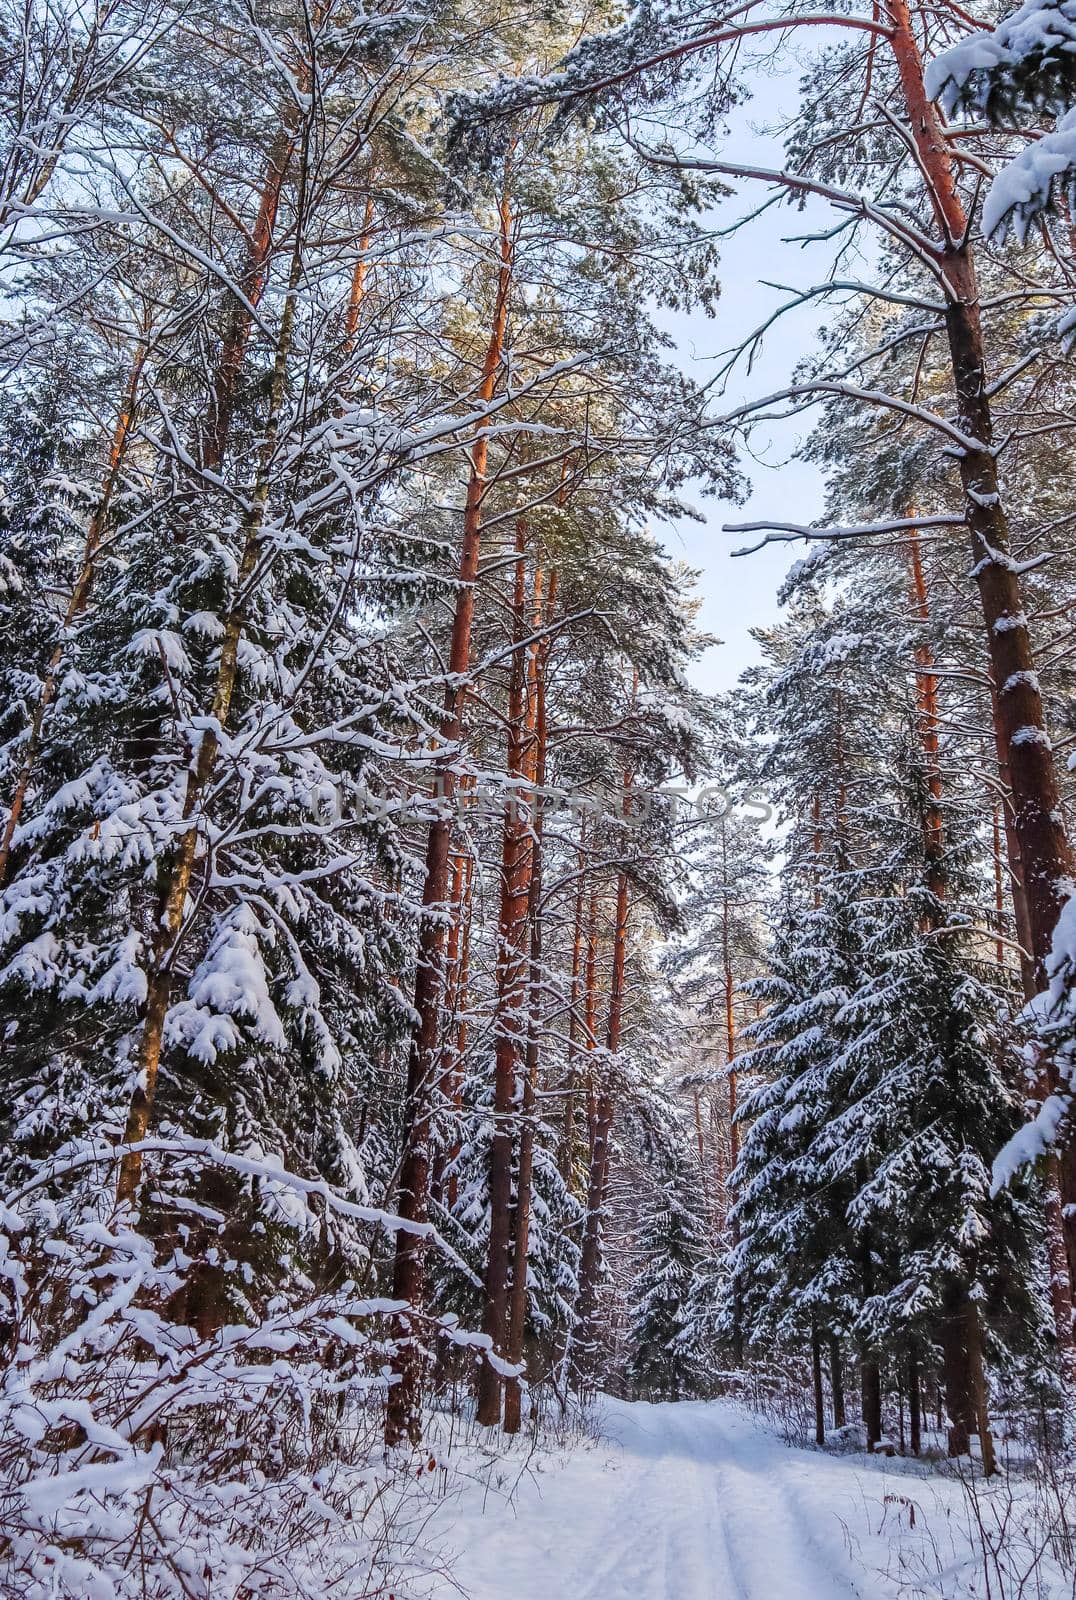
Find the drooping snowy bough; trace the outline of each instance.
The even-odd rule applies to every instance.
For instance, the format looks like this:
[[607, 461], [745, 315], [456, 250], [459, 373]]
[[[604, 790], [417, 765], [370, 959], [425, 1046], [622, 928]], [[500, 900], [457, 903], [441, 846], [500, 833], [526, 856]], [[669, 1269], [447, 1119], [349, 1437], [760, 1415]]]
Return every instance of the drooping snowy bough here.
[[[1028, 0], [993, 31], [972, 33], [927, 64], [926, 89], [950, 114], [961, 107], [998, 125], [1023, 121], [1029, 112], [1056, 118], [1053, 128], [1029, 133], [1029, 142], [1006, 164], [992, 182], [983, 207], [982, 228], [988, 236], [1011, 234], [1021, 241], [1056, 198], [1071, 206], [1076, 198], [1076, 3], [1072, 0]], [[1076, 327], [1076, 314], [1069, 312], [1061, 323], [1063, 333], [1070, 336]]]

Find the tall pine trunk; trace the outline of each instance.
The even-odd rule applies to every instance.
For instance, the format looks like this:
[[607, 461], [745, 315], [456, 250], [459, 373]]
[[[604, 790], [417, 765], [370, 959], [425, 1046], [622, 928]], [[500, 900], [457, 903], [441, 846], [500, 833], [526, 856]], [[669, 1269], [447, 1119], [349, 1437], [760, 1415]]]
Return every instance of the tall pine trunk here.
[[812, 1322], [811, 1335], [811, 1356], [815, 1430], [815, 1442], [820, 1448], [825, 1442], [825, 1403], [822, 1358], [822, 1337], [817, 1325]]
[[[523, 645], [527, 633], [524, 611], [526, 566], [524, 550], [525, 528], [521, 518], [518, 526], [515, 588], [513, 604], [514, 634], [507, 712], [508, 734], [506, 769], [509, 785], [503, 828], [496, 976], [497, 995], [494, 1034], [494, 1102], [489, 1177], [489, 1231], [484, 1287], [482, 1330], [490, 1339], [495, 1356], [505, 1358], [507, 1341], [514, 1129], [517, 1116], [521, 1047], [525, 1038], [526, 972], [525, 948], [531, 855], [523, 807], [518, 803], [517, 790], [526, 775], [528, 736], [526, 725], [526, 674]], [[502, 1380], [492, 1362], [484, 1361], [479, 1368], [477, 1421], [485, 1427], [500, 1423]]]
[[909, 1441], [911, 1454], [918, 1457], [921, 1452], [921, 1435], [922, 1421], [919, 1358], [914, 1346], [908, 1358], [907, 1371], [907, 1378], [909, 1402]]
[[[443, 1123], [454, 1116], [459, 1064], [457, 1046], [463, 960], [462, 950], [467, 912], [465, 901], [465, 885], [470, 858], [461, 852], [452, 861], [449, 900], [451, 908], [445, 959], [445, 987], [437, 1098], [439, 1115]], [[431, 1181], [431, 1197], [435, 1205], [444, 1202], [445, 1172], [452, 1158], [452, 1144], [443, 1138], [432, 1164]]]
[[[912, 138], [943, 243], [939, 256], [947, 293], [945, 316], [959, 426], [974, 443], [962, 452], [959, 463], [973, 566], [984, 620], [993, 691], [993, 714], [1000, 769], [1007, 774], [1011, 793], [1012, 834], [1020, 856], [1010, 864], [1022, 883], [1027, 911], [1029, 949], [1036, 992], [1045, 987], [1045, 971], [1060, 910], [1074, 875], [1074, 857], [1064, 828], [1056, 763], [1047, 731], [1017, 563], [1012, 558], [1008, 522], [998, 474], [979, 292], [968, 218], [958, 192], [956, 166], [936, 109], [926, 95], [922, 60], [906, 0], [887, 0], [890, 35]], [[1076, 1156], [1070, 1146], [1057, 1165], [1068, 1272], [1069, 1330], [1076, 1269]], [[1050, 1094], [1059, 1087], [1056, 1065], [1046, 1061], [1042, 1089]]]
[[[416, 1017], [408, 1055], [403, 1141], [396, 1209], [403, 1221], [426, 1222], [429, 1196], [431, 1123], [438, 1064], [439, 1020], [445, 946], [443, 923], [438, 915], [446, 901], [452, 825], [450, 810], [456, 791], [455, 748], [462, 733], [466, 675], [469, 665], [481, 536], [481, 514], [488, 462], [488, 432], [480, 421], [472, 444], [448, 667], [449, 679], [440, 734], [447, 752], [436, 764], [435, 795], [441, 810], [428, 832], [413, 1006]], [[390, 1449], [407, 1440], [417, 1445], [421, 1437], [422, 1352], [417, 1329], [405, 1311], [396, 1321], [397, 1349], [392, 1362], [394, 1379], [386, 1405], [385, 1440]], [[503, 356], [511, 276], [511, 210], [506, 197], [500, 205], [500, 267], [478, 398], [484, 404], [493, 398]], [[393, 1271], [393, 1297], [421, 1314], [425, 1297], [425, 1246], [423, 1237], [400, 1230], [397, 1235]]]
[[563, 1126], [559, 1165], [562, 1178], [571, 1188], [575, 1172], [577, 1139], [579, 1072], [578, 1068], [579, 1046], [580, 1008], [583, 998], [584, 907], [586, 903], [585, 840], [586, 818], [584, 814], [581, 825], [581, 834], [577, 862], [578, 880], [574, 900], [571, 968], [569, 998], [567, 1057], [564, 1091]]
[[943, 788], [940, 760], [938, 681], [933, 651], [926, 632], [930, 624], [930, 608], [927, 584], [922, 563], [918, 529], [912, 528], [910, 540], [910, 565], [915, 611], [924, 634], [915, 649], [916, 669], [916, 716], [927, 784], [927, 795], [922, 817], [922, 826], [927, 867], [927, 887], [939, 898], [945, 897], [944, 858]]
[[446, 1200], [449, 1211], [454, 1211], [458, 1200], [459, 1179], [458, 1164], [462, 1149], [460, 1132], [462, 1113], [464, 1067], [469, 1035], [469, 999], [470, 957], [473, 911], [474, 859], [468, 856], [464, 873], [463, 892], [460, 905], [461, 937], [458, 977], [456, 981], [456, 1016], [451, 1024], [454, 1036], [454, 1057], [450, 1085], [450, 1114], [454, 1120], [456, 1129], [448, 1153], [449, 1173]]
[[862, 1414], [868, 1452], [873, 1452], [882, 1438], [882, 1407], [881, 1378], [878, 1360], [872, 1355], [865, 1355], [861, 1362], [861, 1396]]
[[[611, 1074], [620, 1043], [623, 1009], [629, 905], [628, 875], [623, 870], [618, 874], [605, 1061], [596, 1094], [585, 1222], [581, 1254], [577, 1346], [577, 1364], [585, 1377], [592, 1370], [596, 1351], [597, 1319], [597, 1293], [602, 1263], [603, 1220], [610, 1166], [610, 1143], [615, 1105]], [[625, 774], [625, 792], [630, 786], [630, 776]]]
[[[722, 817], [722, 868], [724, 883], [722, 898], [722, 958], [725, 1026], [725, 1048], [728, 1089], [730, 1172], [735, 1173], [740, 1153], [740, 1130], [738, 1120], [738, 1101], [737, 1036], [735, 1010], [735, 990], [732, 959], [729, 889], [727, 825]], [[732, 1349], [734, 1366], [739, 1367], [743, 1361], [743, 1342], [742, 1286], [738, 1273], [732, 1284]], [[731, 1238], [734, 1249], [740, 1245], [739, 1219], [734, 1216], [731, 1227]]]
[[[948, 894], [944, 862], [944, 826], [942, 810], [943, 785], [940, 764], [938, 681], [930, 642], [924, 639], [917, 648], [917, 709], [928, 791], [922, 817], [922, 824], [927, 865], [927, 885], [940, 900]], [[976, 1408], [973, 1397], [986, 1393], [982, 1364], [981, 1337], [967, 1337], [961, 1340], [949, 1338], [946, 1359], [954, 1390], [972, 1398], [971, 1407], [981, 1424], [983, 1458], [992, 1460], [993, 1452], [984, 1405]], [[930, 615], [928, 590], [921, 562], [918, 532], [913, 530], [910, 549], [913, 586], [919, 620], [924, 629], [929, 625]], [[932, 910], [925, 917], [925, 936], [935, 935], [940, 925], [939, 918]], [[978, 1314], [965, 1281], [962, 1287], [968, 1312], [978, 1329]], [[962, 1361], [966, 1370], [958, 1375], [955, 1368]]]
[[967, 1345], [966, 1289], [962, 1283], [949, 1283], [945, 1293], [940, 1330], [945, 1410], [948, 1424], [947, 1448], [950, 1458], [970, 1453], [970, 1436], [976, 1431], [976, 1420], [972, 1389], [971, 1367]]
[[[254, 323], [254, 315], [266, 286], [273, 247], [274, 227], [296, 147], [297, 104], [290, 100], [284, 107], [280, 125], [271, 143], [260, 190], [258, 210], [248, 238], [247, 255], [237, 281], [243, 298], [236, 297], [228, 319], [210, 395], [202, 454], [203, 464], [211, 471], [218, 472], [226, 455], [237, 398], [238, 387]], [[306, 86], [310, 74], [303, 73], [300, 81]]]
[[[529, 667], [528, 722], [530, 745], [526, 774], [535, 794], [530, 823], [531, 856], [528, 907], [530, 934], [527, 1031], [512, 1259], [507, 1356], [510, 1365], [519, 1366], [524, 1356], [527, 1304], [527, 1274], [531, 1224], [537, 1081], [538, 1082], [542, 1001], [542, 849], [543, 815], [540, 794], [546, 782], [547, 721], [545, 676], [548, 652], [543, 641], [532, 645]], [[504, 1432], [518, 1433], [522, 1420], [522, 1387], [519, 1377], [507, 1377], [504, 1390]], [[555, 600], [555, 571], [551, 579], [547, 608], [543, 606], [543, 580], [540, 568], [535, 579], [534, 626], [536, 632], [543, 627], [543, 610], [551, 615]]]
[[944, 1298], [941, 1334], [946, 1410], [948, 1418], [948, 1453], [952, 1457], [970, 1453], [970, 1436], [978, 1434], [984, 1471], [989, 1476], [995, 1469], [995, 1455], [988, 1417], [987, 1390], [983, 1360], [982, 1325], [977, 1305], [962, 1282], [953, 1281], [947, 1287]]
[[831, 1334], [828, 1341], [829, 1351], [833, 1420], [835, 1428], [843, 1428], [846, 1424], [845, 1397], [840, 1344], [836, 1335]]
[[349, 355], [353, 350], [364, 299], [368, 264], [368, 254], [370, 246], [374, 215], [373, 197], [369, 196], [365, 200], [364, 215], [356, 260], [353, 272], [345, 323], [344, 351]]

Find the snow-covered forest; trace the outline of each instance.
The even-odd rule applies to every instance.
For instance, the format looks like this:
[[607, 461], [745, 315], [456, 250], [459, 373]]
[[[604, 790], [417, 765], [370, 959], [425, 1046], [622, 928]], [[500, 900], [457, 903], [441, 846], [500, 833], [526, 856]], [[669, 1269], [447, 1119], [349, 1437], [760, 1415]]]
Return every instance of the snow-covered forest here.
[[[1076, 777], [1076, 0], [1027, 0], [1014, 12], [941, 0], [690, 4], [613, 0], [2, 0], [0, 44], [0, 1594], [26, 1600], [559, 1600], [1076, 1597]], [[731, 690], [706, 684], [705, 578], [677, 553], [691, 520], [734, 547], [786, 552], [789, 570]], [[722, 249], [777, 213], [796, 257], [759, 327], [722, 318]], [[778, 424], [826, 485], [822, 515], [786, 496], [789, 521], [745, 518], [766, 429]], [[775, 75], [783, 90], [756, 164], [728, 130]], [[780, 388], [753, 381], [758, 357], [787, 351]], [[694, 370], [677, 345], [683, 328], [711, 360]], [[803, 348], [785, 330], [807, 310], [817, 331]]]

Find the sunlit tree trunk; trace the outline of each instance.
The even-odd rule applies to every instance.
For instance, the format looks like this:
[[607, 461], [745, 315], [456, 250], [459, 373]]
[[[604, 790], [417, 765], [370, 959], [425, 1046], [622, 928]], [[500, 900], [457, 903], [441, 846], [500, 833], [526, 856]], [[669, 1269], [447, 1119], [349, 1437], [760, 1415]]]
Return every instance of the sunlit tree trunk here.
[[[449, 653], [449, 679], [440, 734], [447, 754], [437, 762], [435, 789], [441, 812], [428, 832], [422, 901], [424, 913], [418, 939], [414, 1001], [416, 1020], [410, 1041], [405, 1098], [405, 1122], [396, 1211], [406, 1221], [424, 1222], [427, 1218], [431, 1152], [430, 1139], [438, 1059], [439, 1014], [445, 947], [443, 924], [437, 914], [446, 901], [452, 822], [450, 810], [456, 790], [455, 749], [462, 732], [466, 674], [469, 665], [481, 536], [481, 514], [488, 462], [488, 432], [480, 422], [475, 433], [464, 511], [457, 591]], [[397, 1321], [398, 1348], [393, 1361], [395, 1382], [389, 1391], [384, 1438], [390, 1447], [421, 1438], [422, 1353], [416, 1330], [404, 1312]], [[500, 205], [500, 265], [478, 399], [488, 403], [493, 397], [503, 356], [511, 278], [511, 210], [506, 197]], [[393, 1275], [393, 1297], [420, 1312], [425, 1300], [425, 1240], [401, 1230], [397, 1235]]]
[[[1048, 735], [1017, 563], [1012, 558], [1008, 522], [993, 448], [994, 434], [978, 286], [968, 218], [958, 192], [956, 167], [936, 110], [925, 93], [922, 61], [907, 0], [887, 0], [892, 46], [917, 157], [944, 242], [939, 258], [948, 291], [945, 316], [960, 428], [975, 444], [961, 453], [959, 465], [976, 579], [985, 623], [999, 767], [1011, 791], [1012, 837], [1019, 854], [1009, 862], [1026, 899], [1027, 933], [1035, 991], [1044, 988], [1046, 964], [1061, 907], [1074, 875], [1073, 853], [1065, 833], [1055, 757]], [[1058, 1186], [1068, 1274], [1069, 1330], [1076, 1270], [1076, 1156], [1071, 1139], [1048, 1181]], [[1049, 1058], [1044, 1064], [1042, 1090], [1049, 1094], [1059, 1087], [1056, 1065]]]
[[353, 272], [345, 323], [344, 351], [350, 355], [354, 345], [365, 295], [369, 251], [374, 217], [373, 198], [368, 196], [365, 202], [364, 214], [357, 256]]
[[[457, 1048], [462, 969], [462, 947], [467, 917], [465, 902], [465, 883], [469, 858], [462, 853], [455, 855], [452, 863], [449, 899], [452, 910], [447, 939], [445, 966], [446, 973], [440, 1065], [438, 1080], [438, 1113], [443, 1122], [453, 1115], [456, 1083], [459, 1067]], [[445, 1171], [451, 1158], [451, 1144], [445, 1144], [443, 1136], [440, 1147], [433, 1162], [431, 1181], [431, 1196], [435, 1204], [443, 1201]]]
[[450, 1113], [457, 1129], [448, 1153], [449, 1176], [446, 1200], [449, 1210], [453, 1212], [457, 1204], [459, 1183], [458, 1162], [462, 1148], [459, 1132], [463, 1109], [464, 1062], [468, 1045], [469, 1029], [468, 1007], [469, 1003], [470, 956], [473, 919], [472, 911], [474, 878], [474, 859], [468, 856], [465, 867], [462, 899], [460, 908], [461, 942], [458, 977], [456, 984], [456, 1001], [457, 1017], [454, 1022], [455, 1047], [450, 1083]]
[[210, 396], [202, 455], [204, 465], [211, 471], [219, 471], [226, 454], [240, 379], [257, 308], [267, 283], [273, 247], [274, 227], [296, 146], [296, 108], [289, 104], [282, 114], [281, 124], [270, 146], [260, 192], [258, 210], [248, 238], [247, 255], [237, 282], [243, 298], [235, 297], [228, 318]]
[[962, 452], [959, 461], [974, 568], [987, 630], [987, 648], [996, 695], [995, 715], [1001, 755], [1007, 765], [1013, 797], [1014, 828], [1020, 845], [1037, 981], [1041, 985], [1057, 919], [1074, 866], [1061, 816], [1056, 765], [1047, 732], [1017, 565], [1011, 555], [1008, 523], [993, 448], [993, 422], [977, 280], [968, 219], [958, 192], [956, 167], [936, 110], [925, 94], [922, 60], [906, 0], [886, 0], [891, 26], [890, 39], [897, 65], [909, 125], [944, 245], [939, 258], [947, 287], [946, 325], [961, 430], [976, 443]]

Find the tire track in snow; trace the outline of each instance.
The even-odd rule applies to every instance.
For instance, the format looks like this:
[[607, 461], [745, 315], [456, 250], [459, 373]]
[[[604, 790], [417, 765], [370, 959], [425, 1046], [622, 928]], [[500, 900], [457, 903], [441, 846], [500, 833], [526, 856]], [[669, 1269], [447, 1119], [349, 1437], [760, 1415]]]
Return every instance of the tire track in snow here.
[[604, 1414], [605, 1434], [616, 1451], [588, 1448], [570, 1455], [564, 1465], [520, 1486], [511, 1512], [491, 1501], [486, 1513], [462, 1505], [452, 1537], [461, 1557], [455, 1575], [470, 1600], [874, 1600], [878, 1593], [863, 1570], [854, 1573], [839, 1515], [859, 1489], [854, 1472], [829, 1458], [822, 1470], [827, 1486], [817, 1489], [802, 1471], [816, 1460], [790, 1450], [735, 1407], [721, 1402], [646, 1405], [607, 1401]]
[[819, 1527], [805, 1511], [786, 1479], [786, 1462], [781, 1459], [782, 1445], [765, 1458], [765, 1471], [757, 1461], [744, 1462], [737, 1437], [721, 1432], [721, 1447], [713, 1457], [715, 1492], [722, 1506], [722, 1520], [741, 1591], [750, 1600], [769, 1594], [781, 1596], [781, 1600], [857, 1600], [862, 1592], [847, 1570], [847, 1553], [833, 1541], [827, 1550], [819, 1535]]

